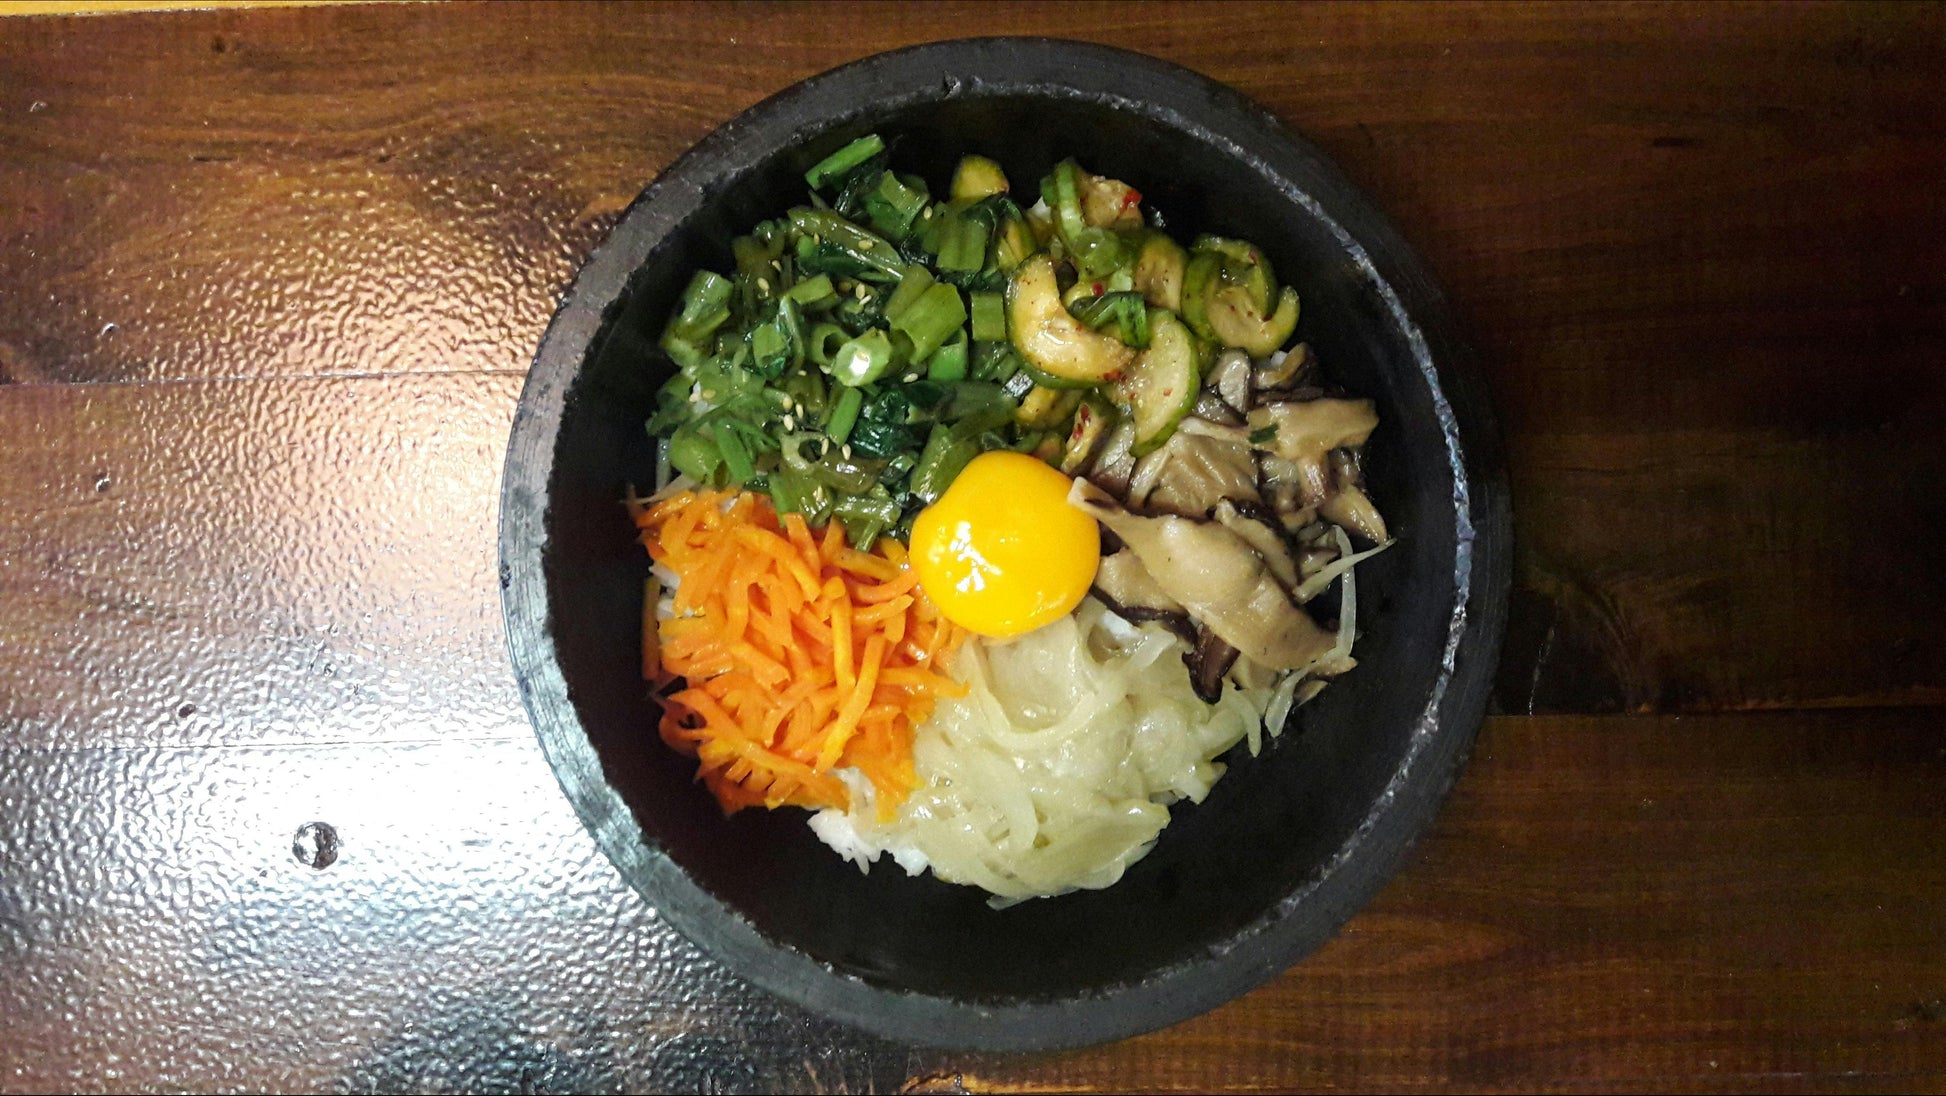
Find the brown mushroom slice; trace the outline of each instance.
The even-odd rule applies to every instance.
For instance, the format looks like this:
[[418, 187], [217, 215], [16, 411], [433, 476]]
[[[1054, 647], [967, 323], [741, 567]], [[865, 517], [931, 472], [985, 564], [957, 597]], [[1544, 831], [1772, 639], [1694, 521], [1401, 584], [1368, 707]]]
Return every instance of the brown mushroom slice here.
[[1232, 425], [1209, 420], [1195, 420], [1186, 419], [1179, 426], [1178, 431], [1210, 438], [1250, 448], [1248, 440], [1250, 431], [1244, 423]]
[[1241, 689], [1246, 690], [1271, 689], [1290, 676], [1304, 676], [1302, 671], [1292, 674], [1286, 674], [1263, 667], [1249, 660], [1239, 657], [1230, 669], [1227, 680]]
[[1252, 365], [1249, 356], [1240, 350], [1232, 349], [1220, 354], [1205, 376], [1205, 390], [1214, 390], [1220, 399], [1231, 408], [1241, 411], [1250, 407], [1252, 384]]
[[1350, 453], [1340, 450], [1332, 452], [1331, 461], [1337, 492], [1318, 506], [1318, 514], [1327, 520], [1357, 535], [1372, 544], [1383, 543], [1388, 537], [1387, 527], [1382, 515], [1363, 489], [1356, 459]]
[[1244, 430], [1220, 427], [1191, 416], [1162, 447], [1142, 460], [1130, 482], [1129, 503], [1149, 511], [1172, 513], [1191, 518], [1205, 518], [1216, 504], [1225, 499], [1259, 502], [1257, 465]]
[[1295, 387], [1308, 376], [1314, 358], [1307, 343], [1300, 343], [1287, 351], [1272, 355], [1255, 367], [1254, 388], [1260, 392], [1287, 389]]
[[1134, 623], [1158, 622], [1193, 646], [1197, 641], [1197, 630], [1183, 606], [1168, 595], [1145, 570], [1132, 551], [1121, 547], [1101, 559], [1091, 592], [1113, 612]]
[[1190, 413], [1193, 417], [1231, 427], [1241, 427], [1244, 422], [1243, 415], [1224, 401], [1221, 396], [1206, 387], [1198, 395]]
[[1121, 550], [1101, 558], [1093, 587], [1098, 594], [1124, 608], [1180, 613], [1185, 611], [1181, 603], [1169, 595], [1145, 569], [1133, 551], [1124, 546]]
[[1319, 505], [1318, 514], [1325, 519], [1357, 535], [1369, 543], [1378, 544], [1387, 541], [1388, 533], [1383, 517], [1362, 488], [1354, 485], [1341, 487], [1338, 493]]
[[1316, 506], [1303, 503], [1300, 486], [1293, 481], [1282, 481], [1266, 476], [1263, 493], [1286, 533], [1294, 534], [1315, 522], [1317, 518]]
[[1188, 644], [1195, 645], [1197, 633], [1195, 623], [1188, 614], [1180, 612], [1169, 612], [1119, 605], [1097, 590], [1093, 594], [1111, 612], [1132, 624], [1157, 623]]
[[1299, 581], [1298, 565], [1280, 534], [1255, 513], [1245, 514], [1228, 498], [1217, 503], [1212, 512], [1215, 521], [1241, 538], [1261, 557], [1275, 579], [1287, 591], [1295, 588]]
[[1314, 546], [1304, 549], [1298, 560], [1298, 568], [1301, 579], [1307, 581], [1338, 559], [1339, 553], [1335, 547], [1323, 546]]
[[1305, 666], [1332, 649], [1335, 637], [1318, 626], [1307, 613], [1292, 602], [1260, 556], [1240, 536], [1216, 523], [1169, 515], [1149, 517], [1132, 514], [1086, 480], [1076, 480], [1068, 501], [1093, 515], [1121, 538], [1157, 583], [1201, 623], [1247, 658], [1271, 669], [1293, 669]]
[[1203, 628], [1197, 634], [1191, 649], [1183, 654], [1183, 661], [1189, 670], [1192, 686], [1198, 697], [1206, 703], [1213, 704], [1220, 700], [1225, 677], [1239, 661], [1240, 651], [1221, 639], [1212, 629]]
[[1124, 418], [1110, 433], [1095, 457], [1092, 469], [1087, 474], [1087, 478], [1113, 495], [1126, 496], [1136, 464], [1132, 451], [1136, 433], [1133, 423]]
[[1260, 446], [1274, 459], [1285, 463], [1309, 504], [1321, 503], [1333, 493], [1327, 455], [1339, 447], [1363, 445], [1378, 424], [1374, 401], [1323, 398], [1308, 401], [1271, 403], [1251, 409], [1247, 419], [1253, 434], [1272, 433]]
[[1260, 388], [1256, 390], [1255, 403], [1259, 405], [1268, 405], [1284, 403], [1298, 403], [1309, 402], [1329, 395], [1326, 389], [1313, 385], [1301, 385], [1289, 388], [1268, 390]]

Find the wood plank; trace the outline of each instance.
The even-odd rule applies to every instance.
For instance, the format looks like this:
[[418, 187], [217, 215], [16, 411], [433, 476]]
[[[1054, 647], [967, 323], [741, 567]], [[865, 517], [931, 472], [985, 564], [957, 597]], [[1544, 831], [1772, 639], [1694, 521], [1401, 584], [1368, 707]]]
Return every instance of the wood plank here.
[[[1255, 96], [1339, 158], [1429, 255], [1477, 338], [1511, 441], [1521, 576], [1498, 698], [1502, 710], [1562, 712], [1937, 702], [1946, 692], [1937, 454], [1946, 437], [1946, 218], [1929, 181], [1946, 176], [1946, 18], [1937, 9], [1815, 7], [1693, 10], [1674, 20], [1636, 9], [1276, 8], [1134, 9], [1116, 40], [1196, 66]], [[976, 25], [1055, 31], [1068, 21], [1056, 8], [869, 10], [841, 33], [814, 8], [473, 9], [406, 5], [286, 12], [127, 16], [108, 22], [14, 20], [0, 36], [0, 72], [30, 103], [0, 118], [0, 237], [23, 260], [0, 277], [0, 375], [18, 382], [521, 369], [571, 271], [643, 180], [719, 120], [791, 80], [863, 52]]]
[[[506, 673], [493, 572], [497, 482], [519, 377], [489, 374], [87, 386], [0, 386], [0, 513], [0, 596], [10, 608], [0, 634], [0, 741], [19, 747], [413, 739], [455, 733], [518, 737], [527, 733]], [[1685, 435], [1539, 435], [1513, 439], [1522, 571], [1499, 697], [1507, 711], [1695, 711], [1731, 707], [1938, 702], [1946, 685], [1946, 569], [1938, 566], [1935, 517], [1908, 497], [1946, 498], [1931, 450], [1889, 446], [1872, 453], [1776, 437], [1753, 455], [1741, 442], [1702, 432]], [[1862, 514], [1877, 515], [1872, 537], [1861, 542], [1854, 527]]]
[[[0, 696], [0, 1077], [18, 1090], [231, 1088], [946, 1091], [1367, 1089], [1937, 1091], [1946, 1087], [1945, 907], [1946, 559], [1941, 557], [1946, 406], [1946, 10], [1936, 6], [1115, 5], [1111, 19], [1052, 5], [497, 6], [446, 4], [0, 20]], [[1869, 711], [1492, 719], [1450, 805], [1401, 878], [1315, 958], [1212, 1015], [1119, 1046], [1031, 1058], [945, 1054], [880, 1043], [782, 1006], [715, 969], [624, 887], [579, 828], [532, 743], [502, 654], [493, 573], [493, 495], [519, 375], [565, 282], [643, 181], [720, 121], [794, 80], [880, 48], [994, 30], [1095, 37], [1189, 64], [1253, 96], [1340, 161], [1427, 256], [1475, 339], [1509, 434], [1521, 572], [1498, 702], [1511, 712], [1671, 712], [1881, 704]], [[340, 861], [319, 872], [291, 859], [294, 828], [321, 819], [342, 830]]]
[[[1043, 5], [870, 7], [836, 22], [815, 7], [376, 6], [12, 21], [0, 37], [0, 68], [19, 103], [0, 115], [5, 202], [0, 213], [14, 291], [0, 296], [0, 358], [14, 379], [98, 379], [520, 368], [566, 279], [623, 204], [669, 159], [730, 115], [799, 78], [872, 51], [965, 32], [1091, 35], [1185, 63], [1249, 93], [1341, 160], [1427, 253], [1490, 354], [1512, 425], [1580, 428], [1615, 411], [1692, 426], [1728, 414], [1802, 422], [1846, 416], [1871, 426], [1911, 402], [1849, 378], [1891, 372], [1940, 406], [1934, 361], [1942, 339], [1942, 215], [1927, 183], [1946, 165], [1937, 75], [1946, 59], [1946, 16], [1927, 8], [1696, 9], [1667, 18], [1645, 8], [1123, 7], [1109, 27]], [[1628, 384], [1649, 362], [1661, 383]]]
[[[10, 609], [0, 635], [0, 733], [11, 746], [420, 738], [432, 733], [525, 734], [506, 674], [493, 573], [497, 478], [520, 378], [493, 374], [85, 386], [0, 386], [0, 513], [0, 594]], [[1946, 497], [1932, 446], [1863, 451], [1773, 436], [1754, 454], [1741, 441], [1701, 432], [1685, 435], [1538, 435], [1513, 439], [1521, 575], [1498, 695], [1505, 711], [1695, 711], [1739, 707], [1938, 702], [1946, 685], [1946, 569], [1938, 565], [1937, 515], [1908, 499]], [[1862, 515], [1876, 515], [1870, 538], [1857, 535]]]
[[1946, 478], [1936, 456], [1946, 450], [1946, 425], [1936, 420], [1867, 436], [1716, 429], [1514, 434], [1509, 440], [1515, 506], [1517, 586], [1496, 691], [1499, 709], [1512, 712], [1662, 711], [1942, 702], [1946, 695], [1946, 573], [1941, 554]]
[[[1237, 1003], [1165, 1031], [1092, 1051], [1023, 1057], [946, 1054], [886, 1044], [801, 1014], [724, 975], [668, 929], [599, 857], [529, 739], [225, 748], [0, 749], [0, 1069], [19, 1090], [198, 1088], [479, 1088], [499, 1085], [586, 1090], [947, 1090], [956, 1076], [969, 1090], [1260, 1091], [1314, 1089], [1930, 1090], [1945, 1082], [1946, 956], [1936, 945], [1946, 921], [1946, 725], [1935, 710], [1693, 716], [1492, 719], [1451, 801], [1403, 874], [1320, 953]], [[343, 838], [338, 861], [320, 872], [291, 858], [292, 832], [311, 820], [331, 823]]]
[[1314, 1089], [1831, 1088], [1842, 1083], [1928, 1089], [1946, 1082], [1939, 1055], [1946, 963], [1935, 943], [1946, 924], [1946, 815], [1938, 781], [1946, 772], [1946, 720], [1933, 711], [1678, 718], [1492, 719], [1453, 798], [1405, 873], [1318, 955], [1232, 1007], [1120, 1046], [1027, 1063], [960, 1063], [972, 1088]]
[[219, 745], [531, 736], [507, 666], [498, 600], [495, 511], [500, 471], [520, 376], [455, 374], [354, 379], [0, 388], [0, 605], [0, 746], [25, 747]]

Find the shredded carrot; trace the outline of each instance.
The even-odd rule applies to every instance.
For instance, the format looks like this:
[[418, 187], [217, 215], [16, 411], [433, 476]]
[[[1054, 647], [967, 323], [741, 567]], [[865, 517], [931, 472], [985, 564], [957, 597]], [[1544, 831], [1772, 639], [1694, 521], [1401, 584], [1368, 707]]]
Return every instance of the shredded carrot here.
[[925, 597], [908, 565], [904, 547], [882, 536], [871, 553], [854, 550], [839, 521], [813, 532], [798, 514], [777, 515], [765, 497], [718, 491], [686, 491], [631, 510], [651, 557], [676, 575], [674, 616], [654, 622], [658, 584], [645, 596], [644, 674], [659, 683], [683, 682], [664, 697], [660, 735], [670, 746], [698, 759], [700, 776], [728, 813], [750, 806], [849, 807], [849, 794], [833, 770], [854, 767], [871, 782], [880, 815], [886, 818], [917, 784], [911, 758], [913, 729], [930, 715], [936, 697], [965, 692], [937, 667], [964, 639]]

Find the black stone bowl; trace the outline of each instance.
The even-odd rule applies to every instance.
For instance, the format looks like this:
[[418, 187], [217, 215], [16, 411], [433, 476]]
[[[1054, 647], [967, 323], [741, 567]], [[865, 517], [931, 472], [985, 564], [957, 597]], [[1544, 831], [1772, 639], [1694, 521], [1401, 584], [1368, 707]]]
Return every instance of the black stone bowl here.
[[[1120, 1038], [1196, 1015], [1268, 979], [1327, 940], [1390, 877], [1453, 783], [1482, 718], [1508, 594], [1509, 511], [1495, 428], [1438, 288], [1390, 225], [1324, 157], [1241, 96], [1192, 72], [1131, 52], [1051, 40], [989, 39], [939, 43], [871, 57], [793, 86], [724, 124], [650, 184], [582, 271], [543, 338], [520, 402], [505, 470], [500, 533], [505, 616], [514, 665], [543, 749], [580, 817], [623, 875], [676, 927], [733, 971], [809, 1009], [905, 1041], [983, 1049], [1055, 1048]], [[1382, 424], [1367, 447], [1369, 483], [1400, 544], [1359, 568], [1360, 666], [1299, 712], [1258, 758], [1238, 749], [1206, 803], [1180, 806], [1154, 850], [1112, 888], [992, 910], [981, 891], [908, 876], [887, 861], [864, 875], [816, 842], [800, 810], [746, 811], [726, 820], [685, 759], [662, 746], [637, 662], [645, 557], [619, 502], [627, 486], [651, 483], [654, 452], [642, 424], [670, 367], [653, 341], [694, 268], [730, 269], [730, 238], [806, 199], [803, 171], [844, 142], [873, 130], [896, 142], [895, 163], [942, 188], [961, 153], [992, 155], [1025, 191], [1062, 157], [1134, 184], [1180, 239], [1208, 231], [1256, 241], [1304, 300], [1300, 330], [1337, 384], [1377, 399]]]

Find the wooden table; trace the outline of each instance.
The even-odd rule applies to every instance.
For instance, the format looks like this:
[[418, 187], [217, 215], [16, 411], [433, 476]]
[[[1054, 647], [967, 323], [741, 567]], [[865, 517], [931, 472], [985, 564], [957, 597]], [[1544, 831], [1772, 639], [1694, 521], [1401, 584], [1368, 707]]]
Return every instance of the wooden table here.
[[[388, 5], [0, 20], [0, 1086], [9, 1089], [1027, 1089], [1544, 1088], [1869, 1090], [1946, 1088], [1946, 476], [1946, 11], [1936, 6], [1649, 7], [505, 7]], [[532, 740], [504, 655], [494, 572], [497, 475], [524, 368], [562, 288], [632, 196], [670, 159], [738, 110], [806, 75], [905, 42], [996, 31], [1097, 38], [1176, 60], [1243, 90], [1328, 151], [1429, 258], [1481, 352], [1509, 440], [1519, 543], [1518, 586], [1494, 715], [1447, 808], [1405, 872], [1324, 951], [1227, 1008], [1125, 1044], [1039, 1057], [954, 1055], [881, 1043], [781, 1005], [704, 960], [625, 887], [578, 825]], [[330, 858], [293, 843], [313, 821], [335, 828]]]

